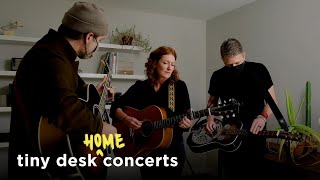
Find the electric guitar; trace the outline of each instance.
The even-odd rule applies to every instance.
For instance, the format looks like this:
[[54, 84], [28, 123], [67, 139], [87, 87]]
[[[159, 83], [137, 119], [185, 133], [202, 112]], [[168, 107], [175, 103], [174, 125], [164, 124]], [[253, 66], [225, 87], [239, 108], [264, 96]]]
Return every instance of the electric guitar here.
[[139, 157], [143, 157], [147, 156], [150, 152], [157, 148], [161, 149], [165, 149], [171, 144], [173, 133], [173, 126], [179, 122], [186, 115], [189, 119], [193, 119], [201, 117], [210, 115], [211, 114], [217, 116], [227, 115], [228, 116], [234, 114], [238, 109], [238, 104], [235, 100], [231, 99], [227, 104], [223, 104], [219, 106], [201, 110], [199, 111], [194, 111], [189, 114], [184, 114], [168, 118], [165, 109], [154, 105], [149, 106], [142, 110], [135, 109], [130, 107], [126, 107], [122, 110], [128, 115], [134, 117], [142, 122], [142, 126], [138, 130], [134, 130], [126, 126], [123, 122], [119, 121], [113, 121], [113, 125], [117, 128], [117, 132], [123, 137], [123, 143], [126, 145], [122, 148], [115, 148], [113, 152], [115, 156], [124, 157], [128, 156], [134, 158]]
[[[205, 129], [205, 126], [207, 121], [206, 119], [202, 119], [195, 124], [191, 129], [191, 133], [188, 136], [187, 140], [187, 144], [192, 152], [199, 153], [210, 151], [216, 149], [220, 149], [227, 152], [233, 152], [237, 150], [241, 146], [242, 142], [242, 138], [246, 136], [253, 135], [249, 130], [243, 129], [243, 125], [241, 121], [236, 121], [236, 120], [225, 123], [219, 119], [215, 119], [216, 124], [216, 128], [212, 133], [208, 133]], [[291, 140], [296, 141], [300, 141], [304, 139], [303, 135], [299, 133], [295, 133], [283, 131], [272, 131], [262, 130], [258, 134], [254, 134], [257, 136], [261, 136], [269, 138], [277, 138]]]
[[[87, 179], [105, 179], [107, 170], [103, 163], [103, 157], [96, 155], [96, 151], [95, 147], [91, 152], [90, 148], [85, 146], [83, 142], [84, 137], [72, 137], [67, 134], [60, 129], [55, 127], [51, 122], [50, 124], [47, 117], [41, 117], [39, 122], [38, 131], [38, 142], [39, 148], [41, 155], [46, 157], [50, 157], [51, 167], [48, 171], [49, 171], [50, 176], [62, 176], [67, 179], [76, 178], [84, 180]], [[108, 73], [108, 79], [103, 85], [104, 87], [101, 96], [99, 94], [96, 89], [94, 85], [90, 84], [86, 85], [85, 90], [81, 93], [79, 95], [81, 101], [85, 102], [87, 106], [91, 109], [93, 114], [96, 118], [96, 120], [109, 123], [109, 117], [105, 107], [108, 95], [108, 91], [107, 89], [110, 85], [111, 79]], [[67, 156], [67, 158], [74, 157], [78, 158], [91, 156], [97, 158], [93, 161], [96, 163], [97, 167], [88, 167], [86, 164], [84, 167], [80, 167], [78, 162], [76, 166], [72, 167], [68, 165], [68, 163], [66, 167], [58, 167], [55, 162], [57, 157], [62, 157], [65, 153]]]

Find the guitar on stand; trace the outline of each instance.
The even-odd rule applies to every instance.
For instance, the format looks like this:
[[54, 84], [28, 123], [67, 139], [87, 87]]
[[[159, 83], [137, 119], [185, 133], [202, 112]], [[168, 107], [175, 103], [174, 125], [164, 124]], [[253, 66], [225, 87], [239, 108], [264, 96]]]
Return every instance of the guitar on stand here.
[[[39, 122], [38, 131], [38, 140], [39, 150], [42, 156], [50, 157], [54, 159], [61, 156], [65, 154], [69, 157], [74, 157], [78, 158], [83, 157], [87, 157], [91, 154], [91, 157], [96, 157], [95, 162], [97, 166], [93, 167], [83, 166], [85, 167], [76, 166], [72, 167], [68, 165], [65, 167], [58, 167], [53, 163], [52, 167], [49, 171], [50, 176], [55, 176], [55, 174], [63, 175], [66, 179], [73, 178], [77, 178], [82, 180], [95, 179], [105, 179], [107, 170], [103, 163], [103, 157], [99, 156], [95, 153], [98, 149], [94, 147], [92, 152], [89, 147], [85, 146], [83, 142], [84, 137], [72, 137], [67, 134], [60, 129], [53, 125], [53, 123], [49, 123], [48, 118], [44, 117], [41, 117]], [[107, 70], [108, 74], [106, 75], [108, 79], [103, 85], [103, 90], [100, 96], [96, 88], [93, 84], [87, 84], [84, 88], [78, 95], [80, 100], [84, 102], [91, 110], [96, 120], [104, 122], [110, 124], [108, 113], [105, 107], [108, 101], [108, 88], [110, 87], [111, 79], [108, 69]], [[105, 152], [106, 150], [100, 149]], [[109, 68], [106, 65], [105, 68]], [[107, 149], [108, 152], [111, 149]], [[103, 154], [109, 154], [107, 152]], [[56, 160], [50, 160], [54, 162]]]

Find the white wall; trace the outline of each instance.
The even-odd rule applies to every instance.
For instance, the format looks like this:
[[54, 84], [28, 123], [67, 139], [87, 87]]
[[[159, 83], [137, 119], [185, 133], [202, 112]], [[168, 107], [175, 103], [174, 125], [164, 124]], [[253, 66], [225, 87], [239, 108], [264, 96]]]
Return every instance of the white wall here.
[[[178, 55], [177, 64], [181, 77], [186, 83], [189, 90], [192, 106], [195, 110], [199, 110], [205, 107], [206, 103], [206, 74], [204, 70], [206, 66], [206, 46], [205, 42], [206, 34], [206, 22], [198, 20], [187, 19], [170, 16], [155, 14], [139, 12], [121, 9], [108, 9], [107, 2], [98, 1], [98, 4], [104, 8], [110, 24], [110, 31], [117, 27], [136, 25], [136, 30], [150, 36], [153, 48], [163, 45], [167, 45], [172, 47], [176, 50]], [[6, 0], [1, 3], [0, 10], [0, 25], [6, 24], [12, 21], [19, 20], [23, 21], [24, 27], [18, 30], [16, 34], [20, 36], [39, 37], [43, 36], [47, 32], [49, 28], [57, 29], [60, 24], [62, 18], [65, 11], [73, 5], [74, 0], [59, 0], [55, 1], [47, 0], [31, 0], [27, 1], [13, 0]], [[22, 47], [12, 50], [17, 47], [0, 46], [1, 51], [0, 60], [2, 64], [13, 56], [22, 56], [28, 48]], [[194, 170], [200, 169], [202, 171], [207, 169], [207, 163], [203, 161], [207, 155], [194, 155], [186, 148], [188, 152], [188, 157]], [[144, 66], [147, 56], [147, 54], [142, 53], [134, 56], [137, 60], [137, 65], [135, 65], [138, 74], [143, 74]], [[112, 81], [114, 87], [115, 85], [116, 90], [124, 92], [134, 81]], [[81, 63], [81, 67], [85, 71], [94, 71], [97, 61], [91, 63], [89, 62]], [[3, 131], [7, 130], [9, 126], [8, 120], [8, 115], [0, 115], [1, 120], [6, 119], [1, 125], [5, 127]], [[136, 169], [131, 172], [134, 177], [137, 173]], [[119, 177], [125, 173], [118, 172]], [[2, 167], [6, 166], [6, 162], [3, 162]], [[190, 173], [186, 167], [185, 173]], [[4, 69], [2, 66], [0, 69]]]
[[[222, 62], [220, 58], [219, 49], [222, 41], [229, 37], [234, 37], [239, 39], [247, 52], [247, 60], [252, 61], [260, 62], [266, 65], [273, 79], [278, 99], [280, 109], [286, 120], [287, 116], [285, 102], [285, 89], [290, 90], [294, 97], [294, 101], [297, 108], [305, 92], [305, 83], [310, 80], [312, 88], [312, 127], [319, 131], [320, 129], [318, 120], [320, 113], [318, 110], [320, 106], [320, 93], [319, 69], [320, 65], [319, 56], [320, 47], [319, 44], [320, 38], [319, 34], [320, 30], [320, 23], [318, 20], [320, 16], [318, 9], [320, 2], [316, 0], [307, 0], [303, 1], [295, 0], [270, 0], [266, 1], [258, 0], [258, 1], [221, 16], [208, 21], [207, 26], [207, 78], [210, 78], [212, 71], [222, 67]], [[275, 118], [269, 124], [270, 128], [279, 126]], [[305, 115], [305, 109], [303, 108], [299, 122], [304, 123]]]

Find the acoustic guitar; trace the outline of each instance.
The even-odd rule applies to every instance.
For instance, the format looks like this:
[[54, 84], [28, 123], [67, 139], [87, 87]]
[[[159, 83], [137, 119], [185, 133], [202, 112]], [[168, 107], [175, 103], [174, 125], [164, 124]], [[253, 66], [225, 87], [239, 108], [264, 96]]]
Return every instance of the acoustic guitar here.
[[191, 129], [191, 133], [188, 136], [187, 140], [187, 144], [192, 152], [199, 153], [210, 151], [216, 149], [220, 149], [227, 152], [233, 152], [237, 150], [241, 146], [243, 138], [247, 136], [251, 136], [253, 135], [258, 136], [262, 136], [268, 138], [277, 138], [296, 141], [300, 141], [305, 138], [302, 134], [298, 133], [289, 132], [283, 131], [273, 131], [263, 130], [256, 134], [252, 134], [249, 130], [243, 129], [243, 125], [241, 121], [231, 120], [226, 123], [223, 120], [215, 119], [216, 124], [216, 128], [212, 133], [208, 133], [205, 129], [205, 126], [207, 121], [206, 119], [202, 119], [195, 124]]
[[[38, 141], [39, 149], [41, 154], [46, 157], [50, 157], [50, 163], [51, 161], [49, 172], [50, 176], [57, 176], [69, 179], [75, 178], [84, 180], [91, 179], [105, 179], [107, 170], [103, 163], [103, 157], [96, 155], [96, 149], [90, 150], [90, 148], [85, 146], [83, 142], [85, 136], [77, 137], [72, 137], [67, 134], [60, 129], [55, 127], [51, 122], [50, 124], [47, 117], [41, 117], [39, 122], [38, 133]], [[110, 84], [110, 76], [108, 76], [108, 80], [103, 84], [104, 88], [101, 97], [93, 84], [88, 84], [83, 92], [79, 94], [79, 99], [85, 102], [87, 106], [91, 109], [93, 114], [96, 118], [96, 120], [105, 122], [110, 123], [108, 114], [105, 107], [107, 94], [108, 93], [107, 89]], [[95, 162], [97, 166], [90, 166], [86, 165], [82, 167], [77, 162], [77, 165], [72, 167], [68, 165], [68, 162], [66, 167], [58, 167], [56, 164], [56, 158], [64, 156], [62, 155], [67, 154], [67, 159], [71, 157], [75, 157], [78, 159], [81, 157], [86, 157], [90, 156], [97, 159], [93, 162]], [[100, 149], [104, 152], [106, 150]]]
[[128, 127], [122, 122], [118, 120], [117, 121], [113, 121], [113, 125], [117, 128], [117, 131], [123, 138], [124, 147], [119, 149], [117, 148], [113, 150], [114, 155], [120, 157], [126, 157], [126, 156], [135, 158], [138, 157], [143, 157], [147, 156], [150, 152], [158, 148], [163, 149], [167, 148], [171, 144], [173, 133], [173, 126], [179, 122], [186, 115], [189, 119], [195, 119], [200, 117], [207, 116], [211, 114], [216, 116], [227, 115], [231, 115], [235, 113], [238, 109], [238, 103], [234, 99], [230, 99], [227, 103], [219, 105], [219, 106], [201, 110], [199, 111], [193, 111], [189, 114], [183, 114], [176, 116], [168, 118], [165, 109], [154, 105], [149, 106], [144, 109], [140, 110], [130, 107], [126, 107], [122, 110], [128, 115], [134, 117], [142, 122], [142, 126], [138, 130], [134, 130]]

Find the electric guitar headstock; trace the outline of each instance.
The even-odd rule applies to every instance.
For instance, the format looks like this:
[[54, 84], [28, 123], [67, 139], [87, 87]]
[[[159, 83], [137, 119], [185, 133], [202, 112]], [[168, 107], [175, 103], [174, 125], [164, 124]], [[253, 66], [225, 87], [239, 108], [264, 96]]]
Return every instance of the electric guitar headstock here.
[[210, 108], [210, 114], [214, 115], [215, 116], [220, 116], [222, 118], [227, 117], [225, 118], [234, 117], [239, 113], [240, 103], [236, 100], [232, 98], [227, 100], [222, 101], [218, 101], [218, 105], [214, 107]]

